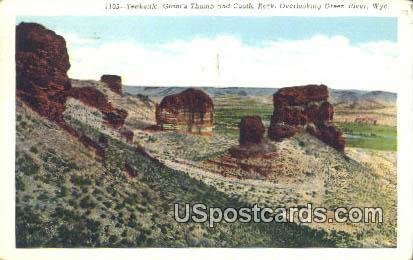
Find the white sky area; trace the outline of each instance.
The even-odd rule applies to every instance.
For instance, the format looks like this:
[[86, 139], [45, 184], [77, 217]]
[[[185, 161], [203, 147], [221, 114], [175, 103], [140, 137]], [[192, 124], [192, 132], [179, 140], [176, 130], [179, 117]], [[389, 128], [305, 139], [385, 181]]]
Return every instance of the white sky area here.
[[182, 86], [249, 87], [271, 87], [275, 88], [308, 84], [325, 84], [331, 88], [338, 89], [383, 90], [396, 92], [399, 73], [398, 49], [395, 42], [385, 41], [369, 42], [352, 45], [346, 37], [338, 35], [331, 37], [320, 35], [315, 35], [309, 39], [297, 40], [281, 40], [264, 42], [258, 46], [247, 45], [237, 38], [230, 35], [223, 35], [212, 38], [194, 38], [190, 40], [174, 40], [170, 42], [148, 46], [135, 41], [113, 42], [94, 44], [91, 38], [82, 38], [73, 33], [60, 33], [66, 38], [71, 65], [69, 76], [76, 79], [99, 79], [102, 74], [116, 74], [122, 76], [123, 84], [141, 86]]

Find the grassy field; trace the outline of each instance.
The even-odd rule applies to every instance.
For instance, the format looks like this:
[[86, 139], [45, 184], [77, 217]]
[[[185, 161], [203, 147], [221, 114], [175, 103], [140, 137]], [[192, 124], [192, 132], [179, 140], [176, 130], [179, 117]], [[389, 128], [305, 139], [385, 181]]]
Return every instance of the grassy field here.
[[397, 151], [397, 127], [395, 126], [371, 125], [367, 124], [351, 123], [336, 123], [343, 131], [346, 135], [346, 142], [347, 146], [352, 147], [366, 148], [370, 149], [392, 151]]
[[264, 122], [269, 122], [273, 111], [273, 107], [272, 102], [270, 96], [268, 100], [264, 98], [260, 99], [250, 98], [241, 98], [238, 96], [231, 96], [229, 95], [227, 96], [216, 97], [214, 100], [215, 108], [215, 119], [214, 130], [219, 133], [228, 135], [234, 138], [238, 138], [239, 132], [238, 124], [243, 116], [254, 115], [259, 115]]
[[[271, 97], [240, 98], [239, 96], [229, 96], [224, 96], [216, 97], [214, 101], [215, 105], [215, 131], [221, 134], [227, 135], [237, 140], [239, 134], [238, 125], [242, 116], [253, 115], [257, 115], [261, 117], [266, 127], [268, 126], [273, 111], [273, 107]], [[343, 131], [346, 136], [346, 145], [349, 147], [354, 147], [371, 149], [389, 151], [393, 151], [397, 150], [397, 126], [374, 125], [354, 123], [352, 122], [337, 122], [336, 125]], [[340, 114], [335, 113], [338, 118]]]

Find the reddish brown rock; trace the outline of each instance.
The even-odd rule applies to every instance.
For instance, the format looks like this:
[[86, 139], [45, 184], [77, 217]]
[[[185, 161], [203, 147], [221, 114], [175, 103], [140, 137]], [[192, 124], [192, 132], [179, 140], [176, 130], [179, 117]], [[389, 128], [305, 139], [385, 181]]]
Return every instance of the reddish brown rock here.
[[320, 134], [319, 139], [336, 149], [340, 151], [344, 151], [345, 145], [345, 140], [343, 136], [343, 134], [341, 130], [332, 125], [321, 125], [317, 127], [319, 128]]
[[240, 145], [245, 145], [247, 146], [253, 144], [259, 144], [263, 142], [264, 135], [265, 131], [265, 128], [259, 116], [246, 116], [241, 119], [239, 126], [240, 130], [240, 140], [239, 138]]
[[82, 87], [80, 88], [72, 88], [66, 92], [68, 96], [72, 97], [80, 101], [84, 104], [88, 106], [94, 107], [100, 110], [111, 110], [112, 108], [113, 107], [109, 107], [108, 100], [106, 96], [101, 92], [95, 88], [93, 87]]
[[100, 81], [106, 83], [111, 90], [116, 93], [120, 95], [122, 95], [122, 82], [121, 77], [117, 75], [113, 75], [105, 74], [106, 75], [102, 75]]
[[334, 107], [328, 102], [323, 102], [320, 106], [318, 114], [318, 122], [329, 122], [333, 120], [334, 112]]
[[328, 88], [324, 85], [307, 85], [300, 87], [291, 87], [279, 89], [273, 96], [274, 106], [274, 112], [271, 118], [271, 122], [268, 131], [269, 138], [278, 141], [291, 137], [297, 132], [305, 129], [310, 133], [329, 145], [340, 151], [344, 151], [345, 142], [341, 131], [333, 126], [332, 122], [334, 114], [334, 107], [328, 101]]
[[114, 128], [118, 128], [123, 125], [127, 116], [127, 111], [121, 109], [117, 109], [113, 107], [111, 103], [108, 101], [106, 96], [101, 92], [95, 88], [91, 87], [84, 87], [80, 88], [72, 88], [66, 92], [68, 96], [72, 97], [79, 100], [86, 105], [97, 108], [102, 112], [104, 120], [106, 121], [106, 123]]
[[104, 94], [93, 88], [72, 88], [67, 72], [70, 67], [69, 58], [64, 38], [61, 36], [39, 24], [31, 23], [20, 23], [16, 28], [16, 96], [39, 114], [58, 124], [62, 129], [66, 131], [86, 146], [93, 148], [98, 156], [104, 158], [104, 145], [91, 139], [83, 133], [78, 131], [66, 123], [63, 118], [63, 113], [65, 109], [65, 104], [68, 97], [72, 97], [79, 100], [87, 105], [98, 108], [103, 113], [104, 117], [108, 124], [116, 128], [122, 126], [127, 115], [126, 111], [114, 108], [107, 100]]
[[307, 119], [308, 122], [315, 122], [320, 120], [318, 120], [319, 116], [319, 106], [313, 102], [306, 107], [305, 112]]
[[293, 106], [299, 106], [307, 104], [310, 102], [317, 102], [327, 100], [329, 95], [327, 86], [323, 85], [307, 85], [305, 86], [287, 87], [279, 89], [273, 97], [274, 105], [279, 105], [286, 106], [284, 105]]
[[271, 158], [275, 153], [276, 147], [266, 139], [264, 137], [265, 132], [265, 128], [260, 117], [258, 116], [245, 116], [241, 118], [239, 126], [240, 132], [239, 145], [231, 147], [228, 151], [231, 157], [240, 159], [253, 158]]
[[171, 130], [180, 131], [198, 134], [211, 134], [213, 126], [214, 108], [212, 100], [204, 91], [191, 88], [177, 94], [166, 96], [156, 108], [156, 115], [157, 125], [164, 130]]
[[125, 120], [128, 114], [126, 110], [120, 109], [115, 108], [107, 112], [106, 111], [102, 111], [104, 115], [104, 119], [107, 123], [107, 124], [116, 129], [117, 129], [124, 125]]
[[67, 72], [70, 67], [69, 59], [64, 38], [47, 29], [41, 25], [33, 23], [20, 23], [16, 28], [16, 94], [20, 99], [41, 115], [47, 117], [51, 120], [57, 122], [63, 122], [63, 118], [62, 114], [65, 109], [65, 104], [66, 98], [65, 91], [71, 87]]
[[268, 131], [269, 131], [268, 134], [272, 140], [280, 141], [284, 139], [284, 138], [288, 138], [294, 136], [294, 135], [297, 131], [297, 129], [293, 126], [287, 124], [281, 123], [271, 123], [271, 124]]
[[304, 125], [307, 121], [307, 116], [301, 107], [283, 106], [285, 107], [277, 107], [277, 108], [274, 112], [274, 117], [277, 121], [278, 122], [284, 122], [290, 125]]

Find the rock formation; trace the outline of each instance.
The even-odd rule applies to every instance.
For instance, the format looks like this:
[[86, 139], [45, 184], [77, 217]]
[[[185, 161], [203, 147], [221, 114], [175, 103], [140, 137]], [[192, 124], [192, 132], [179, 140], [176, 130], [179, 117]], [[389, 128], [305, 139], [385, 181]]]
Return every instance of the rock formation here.
[[122, 95], [122, 81], [120, 76], [116, 75], [112, 75], [104, 74], [106, 75], [102, 75], [100, 81], [106, 83], [111, 90], [116, 93], [120, 95]]
[[257, 144], [261, 144], [263, 141], [265, 130], [265, 128], [259, 116], [246, 116], [241, 119], [240, 125], [239, 123], [240, 133], [240, 140], [239, 138], [240, 145], [246, 146], [247, 145]]
[[89, 138], [83, 133], [79, 132], [64, 121], [63, 114], [65, 110], [65, 104], [68, 97], [72, 97], [79, 100], [85, 104], [100, 109], [107, 124], [115, 128], [120, 128], [124, 123], [127, 113], [126, 111], [114, 108], [107, 99], [105, 95], [94, 88], [72, 88], [67, 72], [70, 67], [69, 58], [64, 38], [36, 23], [20, 23], [16, 28], [16, 96], [39, 114], [58, 124], [61, 127], [75, 137], [82, 143], [87, 146], [93, 148], [98, 156], [104, 157], [104, 149], [99, 143]]
[[51, 120], [57, 122], [63, 122], [63, 118], [62, 114], [65, 109], [66, 95], [66, 91], [72, 87], [66, 72], [70, 67], [69, 59], [64, 38], [47, 29], [41, 25], [33, 23], [21, 23], [16, 28], [16, 94], [27, 104], [34, 110], [41, 115], [47, 117]]
[[156, 117], [157, 125], [163, 130], [173, 130], [187, 132], [197, 134], [207, 135], [212, 133], [214, 112], [214, 108], [212, 100], [206, 93], [200, 90], [189, 88], [180, 93], [164, 97], [156, 109]]
[[82, 87], [80, 88], [72, 88], [67, 91], [67, 96], [69, 96], [79, 100], [86, 105], [97, 108], [103, 115], [103, 117], [107, 124], [114, 128], [119, 128], [123, 125], [128, 114], [126, 110], [114, 108], [105, 95], [101, 92], [95, 88], [91, 87]]
[[240, 131], [239, 146], [230, 147], [229, 152], [232, 157], [238, 158], [263, 157], [270, 157], [275, 154], [275, 146], [268, 142], [268, 140], [264, 138], [265, 128], [260, 117], [258, 116], [245, 116], [241, 118], [239, 126]]
[[334, 112], [334, 107], [328, 102], [329, 94], [327, 86], [323, 85], [305, 85], [307, 86], [288, 87], [279, 89], [273, 96], [274, 110], [271, 120], [270, 126], [268, 130], [268, 136], [272, 139], [278, 141], [292, 136], [299, 131], [305, 130], [339, 151], [344, 151], [345, 141], [343, 136], [341, 130], [336, 128], [332, 123]]

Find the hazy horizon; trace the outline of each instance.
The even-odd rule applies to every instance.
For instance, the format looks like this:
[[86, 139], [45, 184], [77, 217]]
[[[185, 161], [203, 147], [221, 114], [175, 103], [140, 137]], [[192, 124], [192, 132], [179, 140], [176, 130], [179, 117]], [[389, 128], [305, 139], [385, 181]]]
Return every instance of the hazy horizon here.
[[[127, 85], [123, 84], [124, 87], [131, 88], [211, 88], [228, 89], [232, 88], [245, 89], [271, 89], [275, 90], [286, 87], [295, 87], [293, 86], [272, 87], [256, 87], [233, 86], [228, 87], [224, 86], [220, 87], [210, 86], [172, 86], [174, 85], [166, 86], [153, 86], [133, 85]], [[384, 92], [393, 94], [397, 95], [397, 92], [385, 90], [375, 90], [355, 89], [344, 89], [334, 88], [327, 86], [329, 90], [330, 89], [334, 91], [341, 91], [362, 92]], [[125, 89], [122, 90], [125, 91]], [[310, 85], [312, 84], [307, 84]]]

